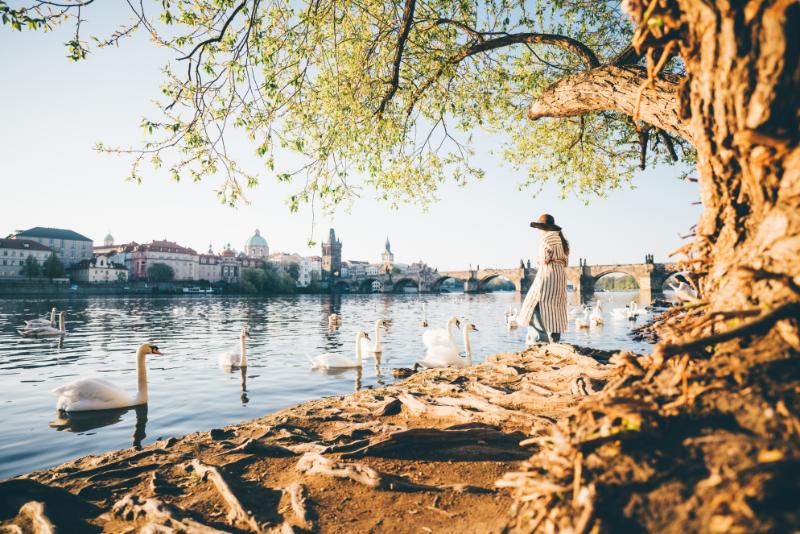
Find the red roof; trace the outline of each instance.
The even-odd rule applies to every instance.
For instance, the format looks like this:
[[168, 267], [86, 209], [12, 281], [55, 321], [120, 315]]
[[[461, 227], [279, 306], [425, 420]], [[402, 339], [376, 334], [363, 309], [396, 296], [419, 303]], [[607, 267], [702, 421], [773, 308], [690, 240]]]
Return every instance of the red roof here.
[[153, 240], [151, 243], [139, 246], [139, 250], [143, 250], [156, 252], [179, 253], [184, 254], [197, 255], [196, 251], [190, 248], [181, 246], [174, 242], [163, 240]]

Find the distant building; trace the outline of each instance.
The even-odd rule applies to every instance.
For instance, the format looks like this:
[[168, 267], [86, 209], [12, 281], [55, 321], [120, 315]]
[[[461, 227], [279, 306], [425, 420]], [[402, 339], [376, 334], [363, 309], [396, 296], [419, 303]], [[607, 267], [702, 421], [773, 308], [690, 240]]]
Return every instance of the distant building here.
[[269, 257], [269, 249], [267, 241], [261, 236], [260, 231], [256, 228], [255, 234], [246, 241], [244, 249], [244, 253], [247, 257], [265, 259]]
[[326, 283], [335, 280], [341, 276], [342, 255], [342, 243], [336, 237], [334, 229], [330, 228], [328, 241], [322, 243], [322, 265], [321, 269], [322, 277], [322, 281]]
[[209, 245], [209, 249], [207, 253], [198, 255], [198, 279], [207, 281], [211, 283], [219, 282], [222, 278], [221, 265], [220, 257], [214, 253], [211, 245]]
[[109, 257], [105, 255], [98, 255], [91, 259], [83, 260], [74, 266], [71, 271], [71, 278], [75, 281], [95, 283], [124, 282], [128, 280], [128, 271], [124, 265], [110, 261]]
[[226, 282], [231, 283], [235, 283], [241, 280], [242, 269], [236, 253], [229, 242], [220, 256], [221, 279]]
[[30, 239], [50, 248], [67, 268], [85, 259], [91, 259], [93, 255], [93, 241], [89, 238], [71, 230], [45, 227], [35, 227], [27, 230], [14, 232], [9, 239]]
[[365, 261], [351, 260], [349, 262], [349, 277], [354, 278], [364, 277], [367, 273], [367, 268], [369, 267], [369, 263]]
[[25, 239], [0, 239], [0, 278], [17, 278], [25, 276], [23, 269], [26, 260], [30, 255], [41, 265], [53, 252], [50, 248], [36, 241]]
[[389, 238], [387, 237], [385, 244], [385, 249], [381, 255], [381, 262], [383, 266], [384, 271], [388, 273], [392, 272], [392, 266], [394, 262], [394, 254], [392, 253]]
[[146, 279], [148, 275], [148, 268], [155, 263], [163, 263], [173, 268], [175, 281], [188, 281], [199, 280], [199, 256], [196, 251], [165, 239], [154, 241], [148, 244], [138, 244], [134, 242], [124, 246], [110, 257], [111, 261], [122, 264], [127, 268], [132, 279]]
[[301, 259], [299, 274], [297, 285], [300, 287], [307, 287], [315, 280], [319, 281], [321, 278], [321, 272], [322, 258], [318, 256], [310, 256]]
[[103, 245], [99, 246], [94, 246], [93, 251], [94, 255], [106, 255], [113, 254], [120, 251], [125, 245], [115, 245], [114, 241], [114, 237], [109, 233], [104, 237]]

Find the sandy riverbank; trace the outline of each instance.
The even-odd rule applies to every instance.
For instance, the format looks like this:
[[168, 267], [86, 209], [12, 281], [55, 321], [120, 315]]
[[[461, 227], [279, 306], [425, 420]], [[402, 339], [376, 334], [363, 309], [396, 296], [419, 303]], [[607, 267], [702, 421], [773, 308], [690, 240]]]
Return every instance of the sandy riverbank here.
[[63, 531], [138, 531], [147, 526], [153, 531], [260, 532], [278, 531], [363, 532], [492, 532], [506, 528], [515, 503], [508, 482], [497, 484], [509, 472], [519, 471], [536, 448], [529, 438], [542, 432], [619, 371], [617, 366], [602, 363], [610, 354], [582, 349], [583, 356], [567, 345], [552, 345], [514, 354], [499, 354], [470, 369], [427, 370], [391, 386], [313, 401], [233, 426], [157, 442], [141, 450], [127, 449], [83, 458], [0, 483], [0, 520], [7, 530], [46, 532], [47, 522]]

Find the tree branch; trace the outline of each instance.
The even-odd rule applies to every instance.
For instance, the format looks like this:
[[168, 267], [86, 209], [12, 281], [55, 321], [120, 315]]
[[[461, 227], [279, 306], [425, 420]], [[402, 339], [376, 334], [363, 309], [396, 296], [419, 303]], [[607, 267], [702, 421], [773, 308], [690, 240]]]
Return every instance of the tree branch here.
[[[571, 76], [557, 81], [544, 90], [531, 104], [528, 111], [528, 117], [532, 120], [548, 117], [570, 117], [598, 111], [612, 111], [633, 117], [635, 110], [637, 97], [640, 87], [647, 81], [647, 74], [644, 68], [633, 66], [622, 67], [604, 66]], [[677, 94], [680, 77], [675, 75], [661, 74], [641, 96], [638, 119], [661, 129], [674, 133], [691, 143], [692, 139], [688, 125], [678, 117], [678, 98]]]
[[190, 53], [177, 59], [180, 61], [191, 58], [199, 49], [203, 48], [209, 44], [216, 42], [220, 42], [223, 38], [229, 26], [239, 12], [246, 6], [247, 0], [243, 0], [234, 10], [225, 22], [218, 35], [204, 40], [195, 46]]
[[516, 44], [544, 44], [556, 46], [574, 53], [580, 58], [587, 70], [599, 67], [600, 63], [594, 52], [584, 44], [572, 38], [555, 34], [533, 33], [518, 33], [481, 41], [464, 50], [459, 61], [466, 58], [479, 53]]
[[377, 114], [379, 115], [383, 113], [387, 104], [393, 97], [399, 87], [400, 73], [403, 51], [413, 22], [416, 0], [406, 0], [403, 15], [403, 20], [395, 51], [395, 56], [393, 64], [393, 70], [390, 88], [384, 96], [379, 106]]

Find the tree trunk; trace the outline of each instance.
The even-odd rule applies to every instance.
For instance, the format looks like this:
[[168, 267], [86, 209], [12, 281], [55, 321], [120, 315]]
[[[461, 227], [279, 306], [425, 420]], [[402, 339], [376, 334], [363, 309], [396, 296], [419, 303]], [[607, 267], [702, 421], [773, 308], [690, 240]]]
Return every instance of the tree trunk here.
[[[753, 0], [738, 2], [719, 0], [628, 0], [625, 4], [639, 26], [633, 40], [643, 52], [680, 51], [688, 76], [680, 84], [678, 110], [698, 154], [698, 181], [704, 208], [689, 258], [704, 303], [668, 322], [667, 337], [650, 356], [636, 358], [622, 352], [613, 357], [627, 374], [559, 422], [561, 431], [552, 438], [539, 438], [541, 448], [516, 477], [518, 504], [510, 531], [592, 531], [717, 532], [796, 531], [800, 520], [795, 498], [800, 490], [800, 419], [800, 338], [797, 319], [800, 300], [800, 4], [797, 0]], [[533, 107], [533, 117], [556, 116], [570, 106], [577, 114], [587, 102], [586, 94], [576, 93], [576, 103], [558, 97], [561, 110], [548, 110], [539, 105], [559, 92], [551, 87]], [[591, 96], [597, 102], [624, 113], [607, 95]], [[680, 355], [678, 365], [663, 365], [663, 358]]]
[[798, 143], [800, 84], [800, 6], [796, 0], [751, 1], [743, 8], [733, 8], [727, 1], [701, 2], [681, 0], [679, 5], [685, 30], [681, 47], [689, 77], [688, 108], [691, 114], [690, 127], [698, 156], [699, 185], [704, 209], [697, 228], [697, 238], [694, 248], [697, 257], [707, 259], [701, 288], [715, 310], [731, 310], [756, 307], [768, 310], [787, 300], [796, 300], [799, 296], [785, 283], [775, 280], [755, 280], [750, 269], [781, 274], [797, 279], [800, 253], [800, 150]]

